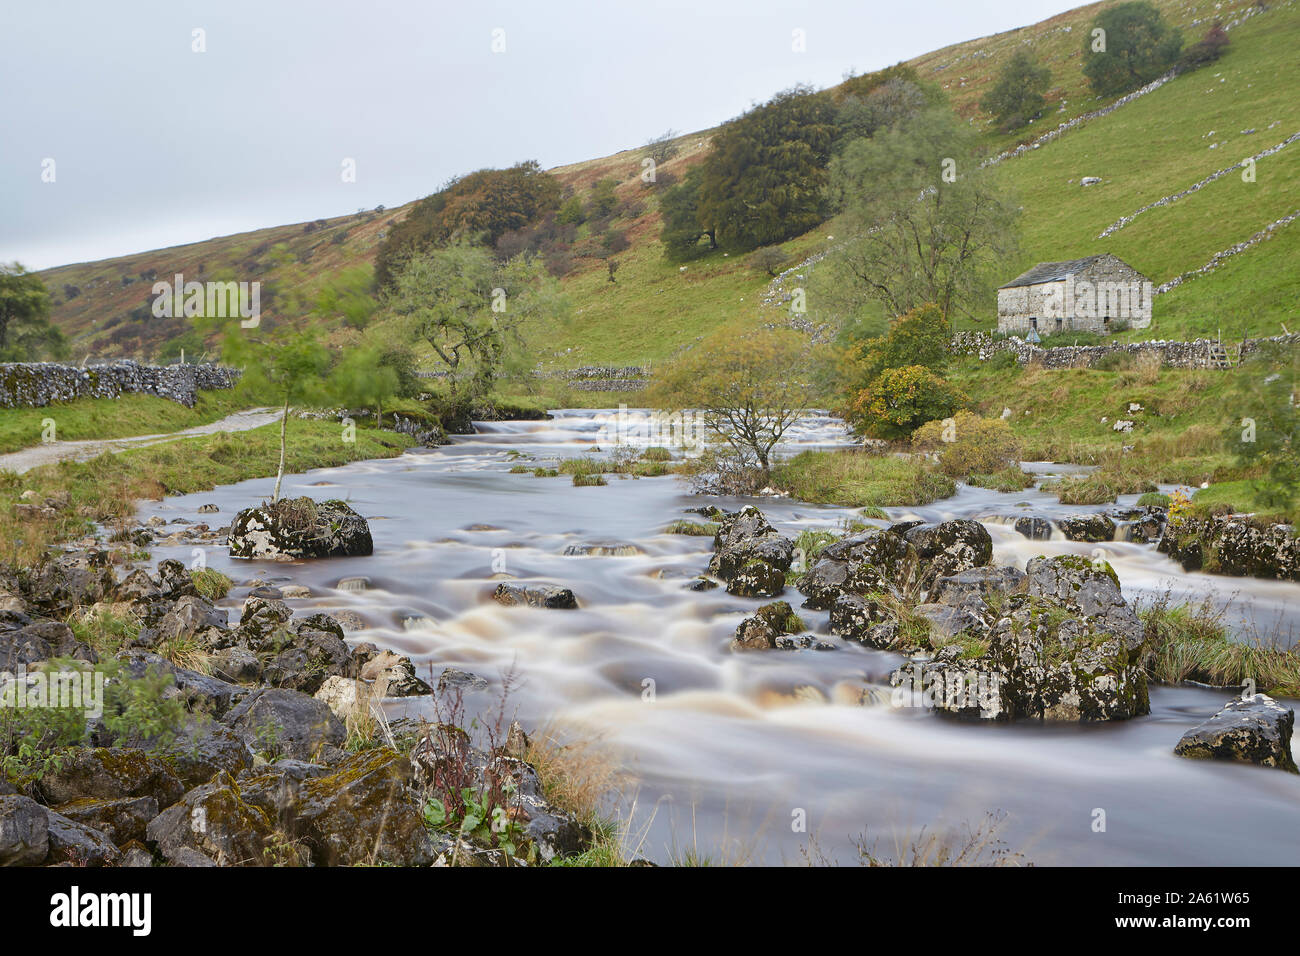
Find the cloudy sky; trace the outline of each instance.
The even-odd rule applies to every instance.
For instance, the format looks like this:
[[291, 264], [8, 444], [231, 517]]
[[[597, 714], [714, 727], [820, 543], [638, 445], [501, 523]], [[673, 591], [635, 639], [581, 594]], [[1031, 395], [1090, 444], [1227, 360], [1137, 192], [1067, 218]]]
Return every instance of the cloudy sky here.
[[[864, 73], [948, 44], [1036, 22], [1075, 5], [1067, 0], [806, 0], [802, 4], [768, 0], [517, 0], [513, 2], [397, 0], [158, 0], [1, 2], [0, 7], [0, 259], [39, 268], [142, 251], [267, 226], [399, 204], [434, 191], [452, 175], [532, 158], [550, 167], [635, 147], [667, 128], [690, 131], [711, 127], [796, 82], [830, 86], [851, 69]], [[355, 162], [355, 182], [343, 182], [344, 160]], [[804, 31], [806, 51], [794, 51], [794, 30]]]

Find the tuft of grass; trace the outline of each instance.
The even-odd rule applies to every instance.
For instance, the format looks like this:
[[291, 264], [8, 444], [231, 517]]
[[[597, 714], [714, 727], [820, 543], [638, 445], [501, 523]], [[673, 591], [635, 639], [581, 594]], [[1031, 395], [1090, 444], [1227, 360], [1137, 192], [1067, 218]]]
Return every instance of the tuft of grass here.
[[720, 528], [718, 524], [711, 522], [700, 523], [682, 519], [674, 522], [667, 527], [663, 533], [696, 536], [715, 536]]
[[233, 586], [233, 581], [225, 574], [215, 569], [208, 568], [192, 569], [190, 573], [191, 578], [200, 595], [211, 601], [215, 602], [225, 597], [230, 591]]
[[1196, 605], [1173, 605], [1167, 595], [1138, 611], [1145, 627], [1146, 641], [1143, 651], [1143, 663], [1149, 678], [1160, 683], [1175, 684], [1188, 680], [1224, 687], [1254, 687], [1273, 696], [1300, 697], [1300, 656], [1294, 648], [1289, 650], [1234, 641], [1222, 621], [1222, 613], [1208, 600]]
[[1003, 493], [1011, 493], [1021, 491], [1032, 486], [1036, 480], [1034, 476], [1018, 468], [1006, 468], [991, 474], [972, 474], [968, 476], [967, 483], [973, 486], [997, 491]]
[[586, 474], [574, 473], [572, 479], [572, 483], [575, 487], [590, 486], [604, 486], [608, 483], [603, 474], [598, 473]]
[[574, 815], [578, 822], [588, 827], [594, 836], [591, 847], [580, 856], [554, 861], [555, 866], [626, 866], [628, 861], [623, 848], [623, 829], [619, 822], [608, 815], [607, 810], [626, 789], [629, 781], [608, 749], [597, 740], [586, 738], [561, 740], [562, 735], [557, 727], [549, 726], [541, 729], [530, 738], [525, 758], [535, 769], [542, 783], [543, 793], [549, 803]]
[[137, 639], [141, 630], [141, 623], [138, 618], [127, 610], [102, 605], [92, 608], [85, 608], [72, 612], [65, 621], [78, 641], [86, 644], [102, 657], [114, 656]]
[[1137, 505], [1145, 507], [1155, 506], [1167, 508], [1170, 504], [1171, 499], [1168, 495], [1158, 492], [1146, 492], [1138, 499]]

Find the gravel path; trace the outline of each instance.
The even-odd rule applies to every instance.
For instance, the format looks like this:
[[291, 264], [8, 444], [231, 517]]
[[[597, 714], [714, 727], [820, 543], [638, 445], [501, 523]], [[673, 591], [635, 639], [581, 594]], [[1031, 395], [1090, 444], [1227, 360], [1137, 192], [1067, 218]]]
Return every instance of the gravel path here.
[[118, 453], [127, 449], [172, 441], [180, 438], [225, 432], [242, 432], [277, 421], [280, 415], [278, 410], [259, 408], [236, 413], [214, 422], [171, 433], [98, 440], [59, 441], [38, 445], [15, 452], [0, 455], [0, 470], [9, 470], [20, 474], [39, 466], [65, 461], [85, 461], [105, 453]]

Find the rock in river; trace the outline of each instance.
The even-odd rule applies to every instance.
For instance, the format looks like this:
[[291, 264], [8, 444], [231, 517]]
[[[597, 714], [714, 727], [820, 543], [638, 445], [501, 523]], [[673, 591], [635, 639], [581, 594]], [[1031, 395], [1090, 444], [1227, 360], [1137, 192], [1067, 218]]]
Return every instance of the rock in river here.
[[1242, 761], [1297, 772], [1290, 745], [1294, 724], [1294, 711], [1283, 706], [1267, 695], [1257, 694], [1251, 697], [1233, 700], [1210, 719], [1186, 732], [1173, 750], [1176, 755], [1192, 758]]
[[239, 511], [231, 525], [228, 541], [230, 556], [242, 558], [274, 558], [282, 556], [301, 558], [320, 558], [346, 556], [366, 556], [373, 553], [373, 542], [367, 521], [344, 502], [335, 499], [319, 502], [306, 497], [298, 497]]

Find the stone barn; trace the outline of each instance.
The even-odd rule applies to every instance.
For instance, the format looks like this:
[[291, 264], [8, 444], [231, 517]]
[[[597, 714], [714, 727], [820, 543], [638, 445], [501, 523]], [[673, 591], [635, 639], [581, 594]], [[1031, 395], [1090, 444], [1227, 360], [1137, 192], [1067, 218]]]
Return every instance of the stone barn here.
[[1074, 260], [1040, 263], [998, 289], [998, 332], [1027, 336], [1033, 331], [1040, 336], [1069, 331], [1106, 333], [1116, 328], [1146, 328], [1151, 324], [1153, 291], [1152, 281], [1112, 254], [1101, 254]]

